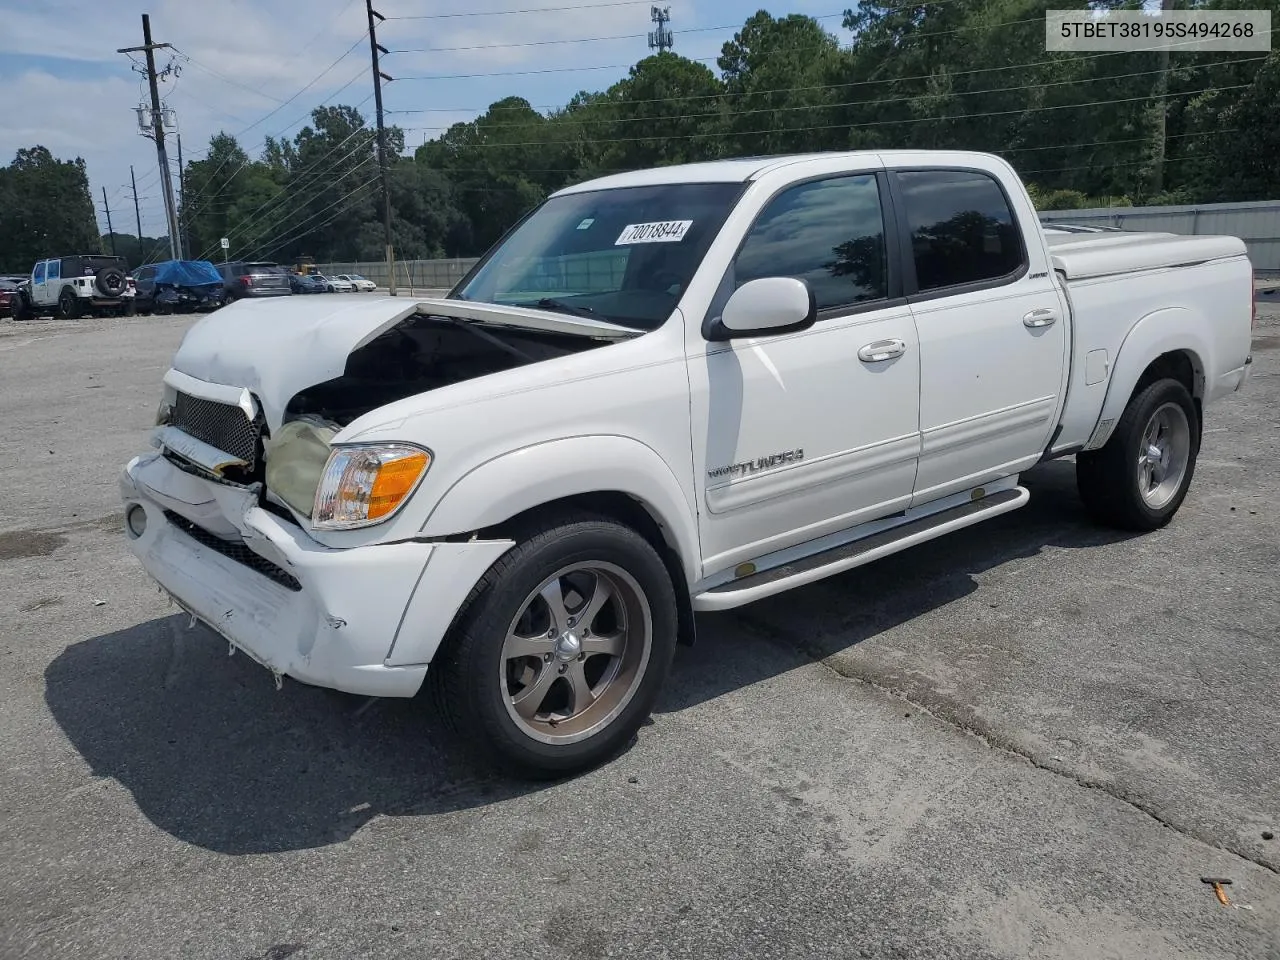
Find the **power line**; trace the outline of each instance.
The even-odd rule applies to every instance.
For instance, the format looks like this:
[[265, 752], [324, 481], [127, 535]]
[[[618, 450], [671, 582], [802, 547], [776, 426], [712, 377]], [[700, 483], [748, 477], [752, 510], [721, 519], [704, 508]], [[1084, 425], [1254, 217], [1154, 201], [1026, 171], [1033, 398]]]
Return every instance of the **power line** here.
[[[946, 116], [917, 117], [850, 123], [837, 123], [802, 127], [780, 127], [762, 130], [732, 131], [701, 131], [688, 134], [663, 134], [666, 140], [680, 140], [719, 137], [749, 137], [772, 133], [795, 132], [800, 129], [807, 131], [830, 129], [856, 129], [878, 126], [925, 122], [962, 121], [994, 116], [1014, 115], [1152, 100], [1152, 95], [1136, 97], [1090, 101], [1085, 102]], [[478, 148], [508, 148], [518, 146], [549, 146], [580, 143], [578, 139], [569, 138], [522, 142], [473, 143], [466, 146]], [[1165, 99], [1194, 96], [1205, 92], [1224, 92], [1229, 90], [1248, 88], [1250, 83], [1217, 87], [1213, 87], [1164, 95]], [[622, 137], [618, 138], [596, 138], [591, 141], [596, 144], [648, 141], [653, 137]], [[404, 128], [411, 131], [417, 128]]]
[[[548, 68], [528, 71], [512, 71], [483, 73], [400, 77], [399, 80], [422, 81], [452, 79], [500, 77], [626, 69], [632, 68], [635, 64], [611, 64], [577, 67]], [[947, 30], [913, 33], [901, 38], [901, 42], [912, 42], [933, 37], [1033, 23], [1043, 23], [1043, 18], [1026, 18], [989, 24], [975, 24]], [[749, 54], [756, 57], [821, 49], [818, 45], [786, 45], [775, 49], [753, 50]], [[722, 58], [721, 54], [707, 57], [683, 58], [693, 62], [716, 63]], [[1186, 41], [1190, 43], [1200, 41]]]
[[[304, 209], [308, 199], [300, 193], [314, 186], [325, 174], [313, 178], [308, 183], [304, 179], [307, 174], [353, 137], [362, 132], [367, 132], [366, 128], [359, 128], [295, 178], [291, 177], [282, 192], [240, 223], [229, 229], [225, 235], [229, 239], [244, 234], [272, 218], [278, 216], [285, 219]], [[356, 147], [330, 165], [326, 174], [335, 172], [339, 165], [354, 156], [368, 145], [358, 143]], [[342, 174], [345, 178], [372, 159], [372, 155]], [[290, 200], [299, 201], [286, 213], [282, 213]], [[210, 247], [207, 255], [212, 253], [214, 248]]]
[[[353, 52], [368, 34], [367, 29], [344, 53], [331, 63], [299, 91], [263, 117], [232, 135], [232, 139], [237, 139], [275, 114], [295, 100], [331, 71], [334, 67]], [[321, 104], [334, 97], [353, 83], [363, 74], [363, 67], [362, 69]], [[230, 158], [229, 153], [213, 172], [208, 175], [210, 181], [220, 172]], [[305, 119], [306, 114], [280, 131], [281, 135], [299, 121]], [[248, 164], [243, 163], [230, 175], [233, 176]], [[265, 137], [256, 149], [260, 149], [267, 142]], [[188, 56], [181, 51], [176, 51], [184, 56]], [[193, 215], [199, 211], [193, 211]]]
[[[304, 120], [316, 109], [326, 104], [358, 79], [365, 73], [362, 66], [359, 71], [315, 108], [282, 128], [276, 135], [283, 137], [285, 132]], [[256, 161], [248, 150], [241, 148], [246, 158], [227, 177], [227, 181], [221, 189], [207, 200], [211, 200], [225, 191], [234, 177], [240, 172]], [[232, 156], [229, 152], [214, 170], [206, 176], [205, 183], [210, 185]], [[273, 135], [268, 135], [251, 150], [259, 151], [266, 146], [267, 139], [271, 139]], [[372, 94], [353, 109], [358, 109], [372, 98]], [[204, 208], [201, 206], [192, 211], [192, 216], [199, 214]], [[231, 139], [235, 140], [238, 135], [233, 135]]]
[[[920, 75], [805, 85], [738, 91], [725, 90], [707, 94], [691, 94], [668, 97], [615, 99], [605, 99], [600, 102], [610, 106], [707, 100], [723, 100], [775, 94], [841, 89], [935, 79], [935, 74]], [[1068, 59], [1053, 58], [999, 67], [978, 68], [948, 72], [947, 76], [954, 77], [1025, 69], [1054, 64], [1088, 62], [1102, 57], [1133, 56], [1132, 51], [1109, 51], [1100, 53], [1074, 56]], [[387, 111], [388, 113], [409, 115], [434, 112], [482, 114], [494, 110], [494, 105], [486, 107], [444, 108], [426, 108]], [[547, 110], [565, 110], [564, 104], [540, 104], [539, 108]], [[521, 108], [497, 108], [501, 110]]]
[[[1065, 143], [1017, 147], [1003, 147], [989, 152], [1002, 156], [1007, 154], [1053, 150], [1071, 150], [1088, 147], [1135, 143], [1151, 143], [1150, 136], [1088, 141], [1073, 141]], [[582, 171], [581, 167], [555, 167], [535, 168], [520, 166], [516, 167], [486, 167], [485, 172], [518, 174], [545, 173], [574, 174]], [[1221, 128], [1213, 130], [1188, 132], [1169, 136], [1168, 139], [1205, 137], [1237, 132], [1243, 128]], [[631, 166], [627, 167], [592, 168], [593, 175], [604, 175], [631, 172], [642, 167]], [[473, 190], [482, 192], [491, 189], [502, 189], [495, 187], [466, 187], [451, 182], [450, 189], [466, 192]], [[878, 148], [867, 147], [861, 152], [876, 153]], [[952, 147], [949, 149], [970, 149], [966, 147]], [[860, 152], [853, 148], [850, 152]]]
[[[287, 228], [271, 240], [259, 243], [248, 256], [248, 259], [253, 259], [265, 252], [272, 251], [282, 245], [281, 237], [299, 228], [310, 221], [315, 219], [339, 204], [350, 200], [357, 193], [367, 188], [379, 180], [379, 176], [374, 176], [333, 203]], [[298, 237], [321, 228], [318, 224], [298, 233]], [[343, 210], [347, 209], [344, 205]]]
[[[734, 110], [734, 117], [760, 113], [780, 113], [801, 110], [823, 110], [854, 106], [878, 106], [884, 104], [915, 101], [927, 96], [948, 98], [1006, 93], [1028, 90], [1148, 76], [1163, 72], [1158, 69], [1106, 76], [1028, 84], [1019, 86], [990, 88], [933, 95], [919, 94], [908, 96], [837, 102], [829, 102]], [[646, 116], [592, 118], [569, 121], [580, 124], [609, 124], [659, 122], [709, 118], [721, 116], [719, 111], [701, 113]], [[1189, 71], [1267, 59], [1266, 55], [1190, 66], [1183, 69]], [[485, 131], [509, 128], [528, 128], [528, 123], [486, 123]], [[448, 126], [417, 126], [404, 128], [413, 131], [449, 130]]]
[[[215, 192], [205, 197], [203, 203], [191, 214], [194, 215], [208, 209], [209, 205], [222, 196], [230, 189], [233, 183], [233, 179], [242, 169], [255, 162], [246, 152], [246, 161], [241, 163], [237, 168], [229, 174], [226, 182]], [[314, 161], [304, 170], [299, 173], [290, 172], [290, 177], [306, 175], [365, 128], [359, 127], [318, 159]], [[372, 98], [372, 94], [352, 109], [357, 110]], [[210, 176], [205, 185], [213, 183], [213, 175]]]
[[[547, 68], [527, 71], [508, 71], [468, 74], [442, 74], [414, 77], [402, 77], [397, 79], [416, 81], [501, 77], [608, 70], [630, 69], [636, 64], [611, 64], [576, 67]], [[941, 31], [930, 31], [910, 34], [902, 38], [900, 42], [917, 41], [933, 37], [1033, 23], [1042, 23], [1044, 18], [1027, 18], [988, 24], [977, 24]], [[750, 51], [751, 55], [757, 57], [765, 57], [819, 48], [800, 45]], [[1067, 56], [1044, 60], [1038, 63], [1067, 63], [1090, 59], [1094, 56], [1124, 54], [1132, 55], [1133, 51], [1114, 51], [1107, 53], [1076, 57]], [[684, 58], [692, 62], [715, 63], [722, 59], [722, 55], [694, 58]], [[1201, 42], [1197, 39], [1190, 39], [1177, 43], [1170, 43], [1169, 47], [1186, 46]], [[908, 78], [893, 78], [884, 80], [861, 81], [865, 83], [876, 82], [890, 82]], [[607, 38], [582, 38], [571, 42], [583, 42]], [[520, 46], [523, 44], [493, 45], [493, 47]], [[971, 71], [955, 71], [952, 75], [960, 75]], [[988, 69], [1013, 69], [1016, 67], [984, 68]], [[874, 41], [858, 41], [873, 46]], [[1276, 27], [1270, 32], [1275, 33], [1280, 27]], [[1024, 64], [1017, 67], [1023, 67], [1031, 64]]]
[[196, 60], [188, 54], [181, 53], [182, 58], [189, 64], [221, 81], [239, 89], [279, 104], [284, 102], [264, 92], [259, 88], [252, 87], [228, 77]]
[[[401, 48], [391, 49], [388, 53], [395, 54], [426, 53], [506, 49], [541, 46], [600, 42], [639, 39], [647, 39], [648, 33], [557, 39], [509, 43], [482, 44], [467, 46], [419, 48]], [[675, 32], [682, 34], [739, 30], [743, 27], [742, 23], [715, 26], [684, 28]], [[838, 13], [810, 17], [815, 20], [831, 19], [844, 16]]]
[[[286, 100], [280, 102], [277, 107], [235, 135], [238, 137], [264, 122], [299, 97], [317, 83], [361, 44], [367, 35], [366, 30], [346, 51], [333, 61], [300, 90]], [[189, 56], [180, 50], [178, 52], [185, 57]]]
[[491, 16], [509, 16], [513, 15], [623, 7], [649, 4], [650, 0], [611, 0], [611, 2], [603, 2], [569, 6], [559, 6], [519, 9], [513, 10], [475, 11], [439, 14], [391, 16], [386, 20], [428, 20]]

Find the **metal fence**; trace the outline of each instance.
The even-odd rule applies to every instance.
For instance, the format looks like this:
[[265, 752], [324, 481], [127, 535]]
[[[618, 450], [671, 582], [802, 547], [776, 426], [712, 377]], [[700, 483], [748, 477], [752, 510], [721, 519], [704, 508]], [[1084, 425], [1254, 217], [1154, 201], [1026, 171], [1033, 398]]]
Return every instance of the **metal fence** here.
[[[1237, 236], [1245, 240], [1256, 274], [1280, 275], [1280, 201], [1247, 202], [1153, 207], [1121, 207], [1040, 212], [1042, 222], [1113, 226], [1124, 230]], [[395, 265], [397, 286], [408, 290], [442, 290], [452, 288], [476, 262], [478, 258], [397, 261]], [[558, 266], [576, 274], [585, 272], [590, 287], [601, 281], [607, 286], [618, 266], [610, 252], [602, 251], [598, 257], [576, 258]], [[318, 269], [325, 274], [360, 274], [384, 288], [389, 284], [386, 261], [318, 264]]]
[[1126, 230], [1162, 232], [1190, 235], [1226, 235], [1238, 237], [1245, 241], [1256, 274], [1274, 275], [1280, 273], [1280, 201], [1246, 202], [1152, 207], [1121, 207], [1040, 212], [1041, 222], [1111, 226]]
[[[458, 259], [396, 261], [395, 266], [397, 287], [409, 290], [417, 289], [436, 290], [452, 288], [476, 262], [479, 258], [456, 258]], [[372, 262], [346, 262], [317, 264], [317, 269], [324, 275], [358, 274], [372, 281], [381, 287], [387, 287], [389, 278], [386, 261]]]

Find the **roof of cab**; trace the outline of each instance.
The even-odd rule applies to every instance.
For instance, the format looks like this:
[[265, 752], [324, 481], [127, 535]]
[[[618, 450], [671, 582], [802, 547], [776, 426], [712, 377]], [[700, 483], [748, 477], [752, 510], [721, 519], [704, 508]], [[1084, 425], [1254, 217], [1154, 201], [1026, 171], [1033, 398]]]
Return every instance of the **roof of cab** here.
[[978, 157], [990, 157], [992, 155], [966, 151], [880, 150], [876, 151], [834, 151], [737, 158], [657, 167], [637, 170], [597, 178], [563, 188], [554, 195], [560, 195], [623, 187], [660, 185], [684, 183], [747, 182], [779, 167], [815, 160], [844, 158], [852, 162], [870, 160], [878, 163], [900, 157], [916, 161], [925, 153], [943, 163], [960, 163]]
[[737, 158], [713, 161], [663, 166], [626, 172], [598, 178], [563, 188], [556, 195], [612, 188], [683, 183], [746, 182], [775, 167], [804, 160], [843, 155], [873, 157], [874, 153], [862, 151], [854, 153], [817, 153]]

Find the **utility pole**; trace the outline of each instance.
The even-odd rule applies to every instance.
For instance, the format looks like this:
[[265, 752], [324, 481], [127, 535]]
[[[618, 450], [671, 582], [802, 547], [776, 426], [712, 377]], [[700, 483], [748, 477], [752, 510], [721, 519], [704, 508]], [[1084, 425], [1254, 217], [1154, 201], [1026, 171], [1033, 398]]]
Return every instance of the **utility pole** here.
[[116, 243], [114, 231], [112, 226], [110, 210], [106, 191], [104, 185], [103, 190], [104, 209], [106, 214], [108, 229], [108, 234], [111, 244], [112, 255], [116, 257]]
[[[1155, 105], [1157, 130], [1155, 146], [1154, 171], [1152, 181], [1153, 193], [1158, 194], [1163, 191], [1164, 171], [1167, 143], [1166, 129], [1168, 107], [1168, 76], [1170, 60], [1167, 36], [1160, 50], [1160, 66], [1157, 80], [1156, 101]], [[1174, 0], [1161, 0], [1161, 12], [1174, 9]]]
[[151, 106], [152, 135], [156, 144], [168, 224], [171, 259], [183, 259], [172, 185], [172, 179], [168, 166], [154, 55], [155, 49], [170, 48], [170, 43], [152, 43], [149, 14], [142, 14], [143, 34], [143, 46], [118, 49], [118, 53], [146, 52], [146, 70], [150, 92]]
[[140, 209], [133, 166], [131, 164], [130, 169], [137, 230], [137, 250], [138, 264], [139, 266], [143, 263], [142, 246], [142, 231], [140, 217]]
[[384, 21], [384, 17], [373, 9], [371, 0], [366, 0], [371, 51], [377, 126], [378, 150], [382, 198], [384, 209], [384, 228], [389, 290], [391, 296], [397, 295], [395, 274], [387, 161], [387, 150], [381, 84], [383, 79], [390, 81], [394, 79], [381, 72], [379, 65], [379, 52], [386, 53], [390, 52], [377, 43], [375, 20]]
[[650, 49], [657, 49], [660, 54], [670, 49], [673, 45], [673, 37], [670, 29], [666, 26], [670, 21], [669, 8], [660, 8], [656, 6], [651, 6], [651, 21], [657, 25], [656, 29], [648, 33], [648, 45]]
[[179, 234], [180, 249], [186, 250], [188, 246], [182, 219], [182, 213], [185, 209], [185, 170], [183, 160], [181, 136], [179, 131], [176, 136], [179, 170], [179, 192], [177, 212], [175, 218], [178, 226]]

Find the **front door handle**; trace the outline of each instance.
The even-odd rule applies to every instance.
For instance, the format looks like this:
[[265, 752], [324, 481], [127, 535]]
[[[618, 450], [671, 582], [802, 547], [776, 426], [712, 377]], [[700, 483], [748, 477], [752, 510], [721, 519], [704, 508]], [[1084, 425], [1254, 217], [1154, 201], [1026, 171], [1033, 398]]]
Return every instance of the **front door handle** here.
[[1040, 308], [1031, 311], [1024, 315], [1023, 320], [1024, 325], [1030, 328], [1035, 328], [1048, 326], [1056, 322], [1058, 315], [1056, 310], [1052, 308]]
[[889, 339], [866, 344], [858, 350], [858, 358], [867, 363], [882, 362], [902, 356], [907, 348], [905, 342], [899, 339]]

